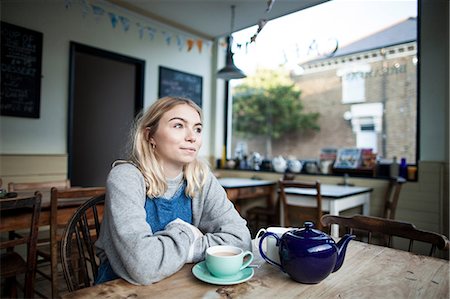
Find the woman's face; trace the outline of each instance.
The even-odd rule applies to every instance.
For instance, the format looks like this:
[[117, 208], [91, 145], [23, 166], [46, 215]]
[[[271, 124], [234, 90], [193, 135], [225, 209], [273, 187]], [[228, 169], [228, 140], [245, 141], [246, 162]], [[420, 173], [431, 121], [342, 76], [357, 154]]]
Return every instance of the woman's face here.
[[157, 155], [167, 177], [176, 177], [182, 170], [184, 165], [191, 162], [197, 157], [198, 151], [202, 143], [202, 125], [200, 116], [196, 110], [187, 104], [180, 104], [163, 114], [159, 122], [157, 130], [153, 136], [148, 141], [155, 146], [154, 150], [156, 151]]

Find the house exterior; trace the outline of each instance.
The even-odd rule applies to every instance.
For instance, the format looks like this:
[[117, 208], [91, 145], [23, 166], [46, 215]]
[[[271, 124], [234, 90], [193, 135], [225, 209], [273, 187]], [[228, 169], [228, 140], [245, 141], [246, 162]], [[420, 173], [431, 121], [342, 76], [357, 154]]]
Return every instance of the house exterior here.
[[302, 91], [301, 100], [307, 112], [319, 112], [321, 116], [319, 122], [321, 130], [312, 134], [304, 134], [296, 139], [299, 143], [293, 155], [301, 157], [318, 157], [320, 148], [335, 148], [350, 147], [371, 148], [382, 158], [402, 157], [413, 163], [416, 161], [417, 113], [417, 18], [410, 18], [339, 49], [331, 56], [313, 60], [300, 64], [304, 72], [300, 75], [293, 75], [293, 79]]

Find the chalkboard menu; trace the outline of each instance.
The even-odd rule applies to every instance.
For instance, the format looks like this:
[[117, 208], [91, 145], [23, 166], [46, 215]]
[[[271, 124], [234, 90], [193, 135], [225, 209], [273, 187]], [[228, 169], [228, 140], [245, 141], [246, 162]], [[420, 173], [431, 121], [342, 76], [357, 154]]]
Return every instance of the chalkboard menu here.
[[160, 66], [159, 69], [159, 97], [170, 96], [176, 96], [188, 98], [192, 100], [201, 107], [202, 103], [202, 77], [195, 75], [175, 70]]
[[0, 115], [36, 118], [39, 118], [40, 106], [41, 70], [43, 33], [38, 32], [4, 22], [1, 22], [1, 58], [0, 62], [1, 68]]

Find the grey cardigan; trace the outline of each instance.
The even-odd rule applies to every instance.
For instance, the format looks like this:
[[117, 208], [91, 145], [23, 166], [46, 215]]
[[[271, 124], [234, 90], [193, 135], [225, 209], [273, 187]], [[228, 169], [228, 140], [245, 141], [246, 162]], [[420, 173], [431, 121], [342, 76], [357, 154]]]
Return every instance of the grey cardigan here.
[[[180, 223], [169, 223], [163, 230], [153, 234], [150, 226], [146, 221], [146, 212], [144, 208], [146, 193], [144, 179], [140, 171], [131, 164], [120, 164], [112, 169], [109, 174], [106, 185], [107, 190], [104, 216], [98, 241], [96, 242], [97, 254], [102, 261], [107, 258], [115, 273], [130, 283], [141, 285], [146, 285], [156, 282], [177, 272], [186, 262], [190, 246], [194, 243], [194, 234], [186, 224]], [[235, 209], [233, 205], [228, 199], [224, 190], [213, 174], [209, 171], [204, 189], [192, 199], [193, 224], [205, 235], [195, 241], [194, 248], [194, 263], [203, 260], [205, 250], [210, 246], [222, 244], [234, 245], [246, 250], [251, 250], [251, 237], [245, 221]]]

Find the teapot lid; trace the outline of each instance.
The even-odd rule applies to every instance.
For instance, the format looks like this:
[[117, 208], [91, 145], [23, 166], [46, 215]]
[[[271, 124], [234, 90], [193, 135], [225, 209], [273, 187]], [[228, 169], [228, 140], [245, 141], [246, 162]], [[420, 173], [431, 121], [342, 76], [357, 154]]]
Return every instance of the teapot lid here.
[[314, 229], [314, 223], [310, 221], [305, 221], [304, 224], [303, 228], [291, 231], [292, 234], [297, 237], [305, 239], [322, 240], [327, 240], [332, 238], [327, 234], [317, 229]]

